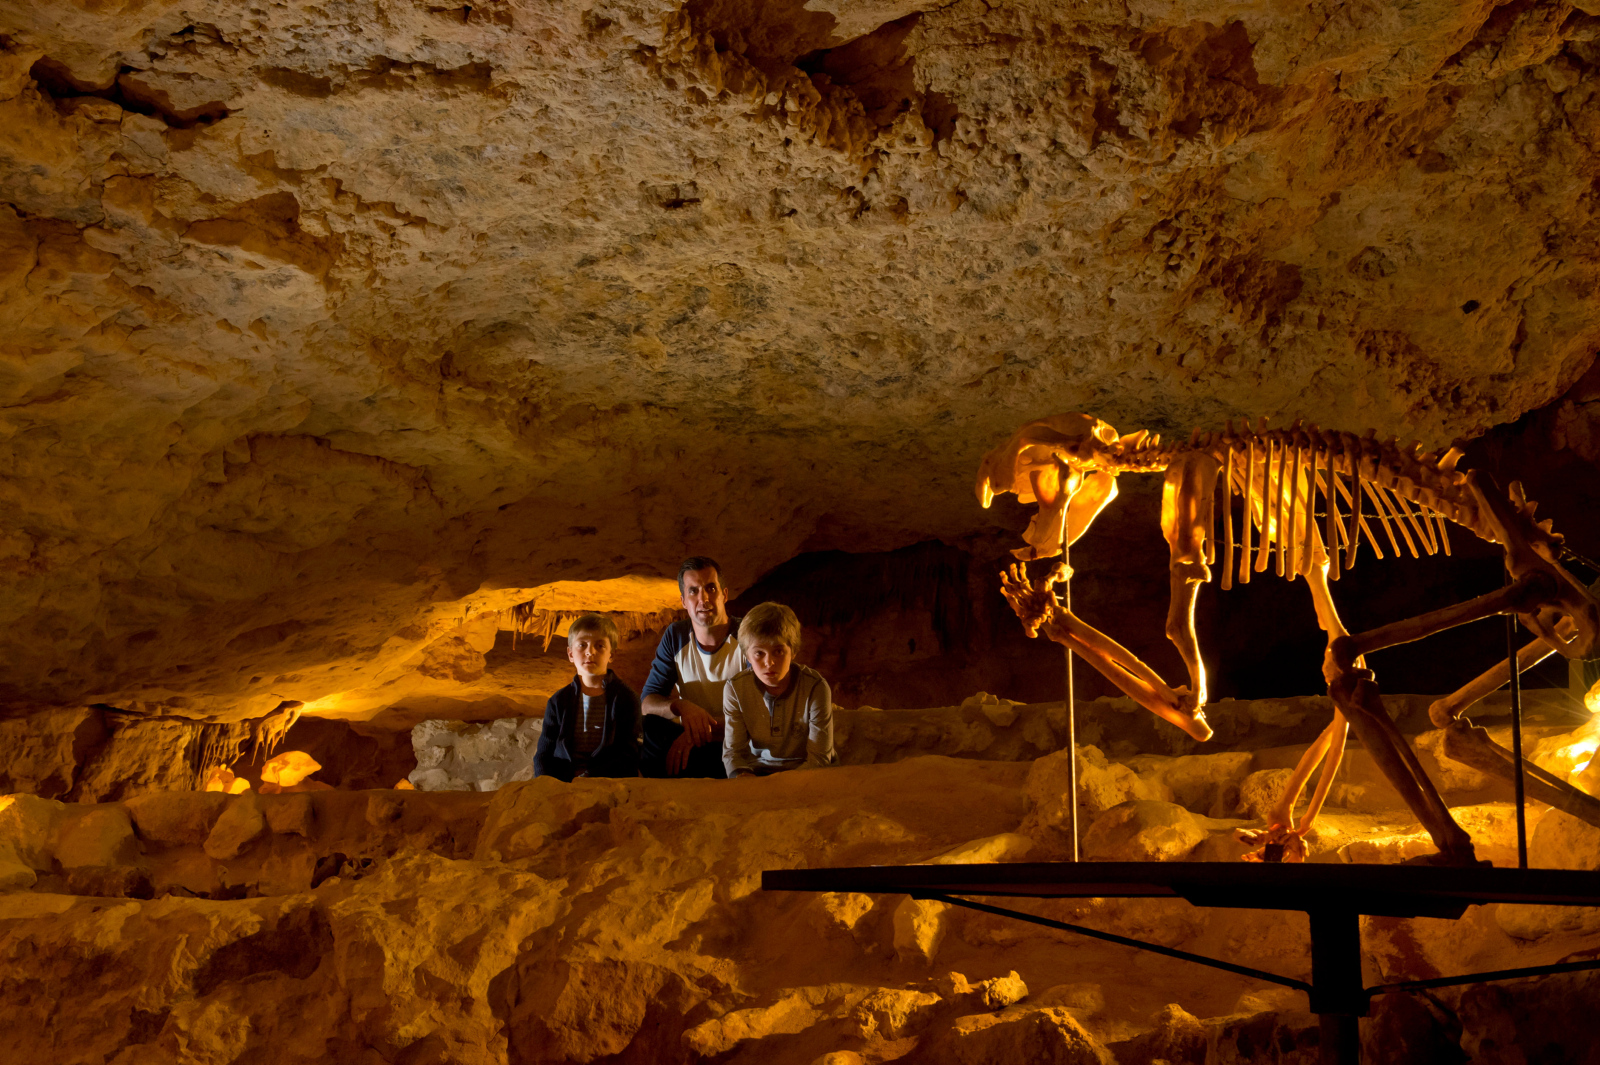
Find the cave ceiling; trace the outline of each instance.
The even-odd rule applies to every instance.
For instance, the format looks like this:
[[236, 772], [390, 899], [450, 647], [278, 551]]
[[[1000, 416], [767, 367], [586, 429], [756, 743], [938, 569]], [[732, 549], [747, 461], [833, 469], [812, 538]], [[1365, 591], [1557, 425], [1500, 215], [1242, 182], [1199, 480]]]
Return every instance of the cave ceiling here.
[[3, 0], [0, 15], [0, 697], [14, 705], [91, 700], [184, 714], [243, 715], [376, 682], [466, 620], [527, 600], [551, 582], [668, 576], [687, 551], [723, 555], [735, 585], [806, 549], [875, 550], [984, 528], [969, 488], [978, 456], [1022, 420], [1071, 408], [1166, 433], [1249, 414], [1382, 431], [1436, 447], [1549, 404], [1588, 368], [1600, 338], [1596, 149], [1600, 149], [1600, 2], [1345, 4], [862, 2], [541, 3], [367, 0], [321, 3]]

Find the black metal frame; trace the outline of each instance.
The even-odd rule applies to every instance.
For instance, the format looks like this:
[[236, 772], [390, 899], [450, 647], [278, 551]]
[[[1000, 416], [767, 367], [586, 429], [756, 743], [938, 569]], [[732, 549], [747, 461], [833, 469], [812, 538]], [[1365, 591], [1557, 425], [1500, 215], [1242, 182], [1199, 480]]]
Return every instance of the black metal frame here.
[[[1458, 919], [1470, 905], [1493, 903], [1600, 906], [1600, 873], [1564, 870], [1335, 865], [1285, 865], [1214, 863], [1063, 863], [891, 866], [763, 872], [762, 887], [767, 890], [836, 891], [899, 893], [1096, 938], [1304, 991], [1321, 1022], [1324, 1065], [1355, 1065], [1360, 1061], [1358, 1021], [1368, 1013], [1372, 995], [1496, 980], [1600, 969], [1600, 958], [1366, 987], [1361, 976], [1360, 915]], [[1311, 922], [1312, 980], [1308, 982], [1099, 930], [975, 901], [966, 895], [993, 897], [1177, 897], [1199, 906], [1304, 911]]]

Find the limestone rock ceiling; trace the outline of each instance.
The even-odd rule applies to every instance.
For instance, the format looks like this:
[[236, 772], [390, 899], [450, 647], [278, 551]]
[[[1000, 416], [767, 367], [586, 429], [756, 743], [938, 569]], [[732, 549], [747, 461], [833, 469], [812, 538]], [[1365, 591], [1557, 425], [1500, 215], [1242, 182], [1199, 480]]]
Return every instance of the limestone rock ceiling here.
[[909, 0], [647, 3], [115, 3], [0, 1], [0, 621], [0, 695], [15, 704], [86, 699], [234, 717], [371, 683], [474, 614], [524, 600], [548, 582], [663, 573], [688, 549], [724, 554], [736, 584], [803, 549], [878, 549], [982, 527], [969, 487], [977, 456], [1024, 419], [1067, 408], [1166, 432], [1249, 413], [1384, 430], [1437, 445], [1550, 403], [1588, 367], [1600, 337], [1596, 148], [1600, 148], [1600, 2], [1422, 3], [1405, 6], [988, 3]]

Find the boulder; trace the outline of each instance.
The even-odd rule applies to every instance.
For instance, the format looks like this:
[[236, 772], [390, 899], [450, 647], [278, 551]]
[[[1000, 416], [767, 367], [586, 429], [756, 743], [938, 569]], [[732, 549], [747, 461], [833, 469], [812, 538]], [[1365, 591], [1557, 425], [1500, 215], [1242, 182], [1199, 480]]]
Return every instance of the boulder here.
[[1171, 800], [1194, 812], [1217, 818], [1229, 817], [1238, 811], [1240, 803], [1240, 786], [1250, 773], [1254, 760], [1253, 753], [1246, 751], [1230, 751], [1221, 753], [1172, 757], [1141, 755], [1128, 759], [1127, 765], [1155, 790], [1163, 789], [1170, 793]]
[[[1082, 746], [1077, 752], [1079, 833], [1098, 815], [1131, 799], [1170, 800], [1171, 792], [1158, 783], [1147, 780], [1125, 765], [1110, 760], [1095, 746]], [[1019, 831], [1036, 838], [1058, 838], [1070, 825], [1069, 784], [1070, 752], [1058, 751], [1038, 759], [1030, 766], [1026, 787], [1030, 811]]]
[[936, 956], [947, 931], [949, 904], [906, 897], [900, 901], [893, 911], [893, 948], [900, 959], [931, 963]]
[[141, 851], [128, 810], [119, 804], [104, 804], [93, 806], [72, 806], [57, 824], [53, 846], [54, 857], [63, 869], [87, 868], [106, 868], [137, 863]]
[[1184, 859], [1209, 835], [1209, 827], [1203, 819], [1174, 803], [1137, 799], [1117, 805], [1091, 824], [1082, 841], [1082, 854], [1087, 859], [1122, 861], [1175, 861]]
[[124, 804], [128, 810], [137, 833], [142, 840], [160, 846], [202, 845], [228, 803], [228, 795], [218, 792], [170, 791], [153, 792], [127, 800]]
[[948, 1028], [920, 1043], [913, 1057], [923, 1065], [991, 1065], [996, 1062], [1026, 1062], [1032, 1065], [1113, 1065], [1114, 1060], [1107, 1048], [1086, 1031], [1067, 1009], [1058, 1007], [1013, 1006], [997, 1012], [960, 1017]]
[[216, 821], [203, 846], [206, 854], [222, 862], [236, 857], [248, 844], [267, 831], [267, 823], [264, 815], [262, 797], [252, 791], [241, 795], [229, 797], [228, 805]]
[[511, 782], [531, 780], [533, 776], [532, 761], [542, 729], [542, 720], [534, 718], [503, 718], [484, 724], [437, 720], [424, 721], [412, 729], [412, 742], [418, 766], [407, 778], [419, 791], [494, 791]]

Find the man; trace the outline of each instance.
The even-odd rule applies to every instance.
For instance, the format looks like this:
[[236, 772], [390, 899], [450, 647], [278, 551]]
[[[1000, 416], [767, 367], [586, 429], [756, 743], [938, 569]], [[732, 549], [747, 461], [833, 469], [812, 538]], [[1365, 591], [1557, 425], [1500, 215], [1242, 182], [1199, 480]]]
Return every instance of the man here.
[[740, 619], [726, 615], [726, 592], [717, 562], [707, 557], [694, 556], [681, 563], [678, 576], [681, 597], [689, 619], [672, 623], [664, 632], [642, 694], [644, 740], [641, 764], [645, 776], [726, 777], [721, 748], [723, 725], [723, 687], [747, 666], [736, 636]]

